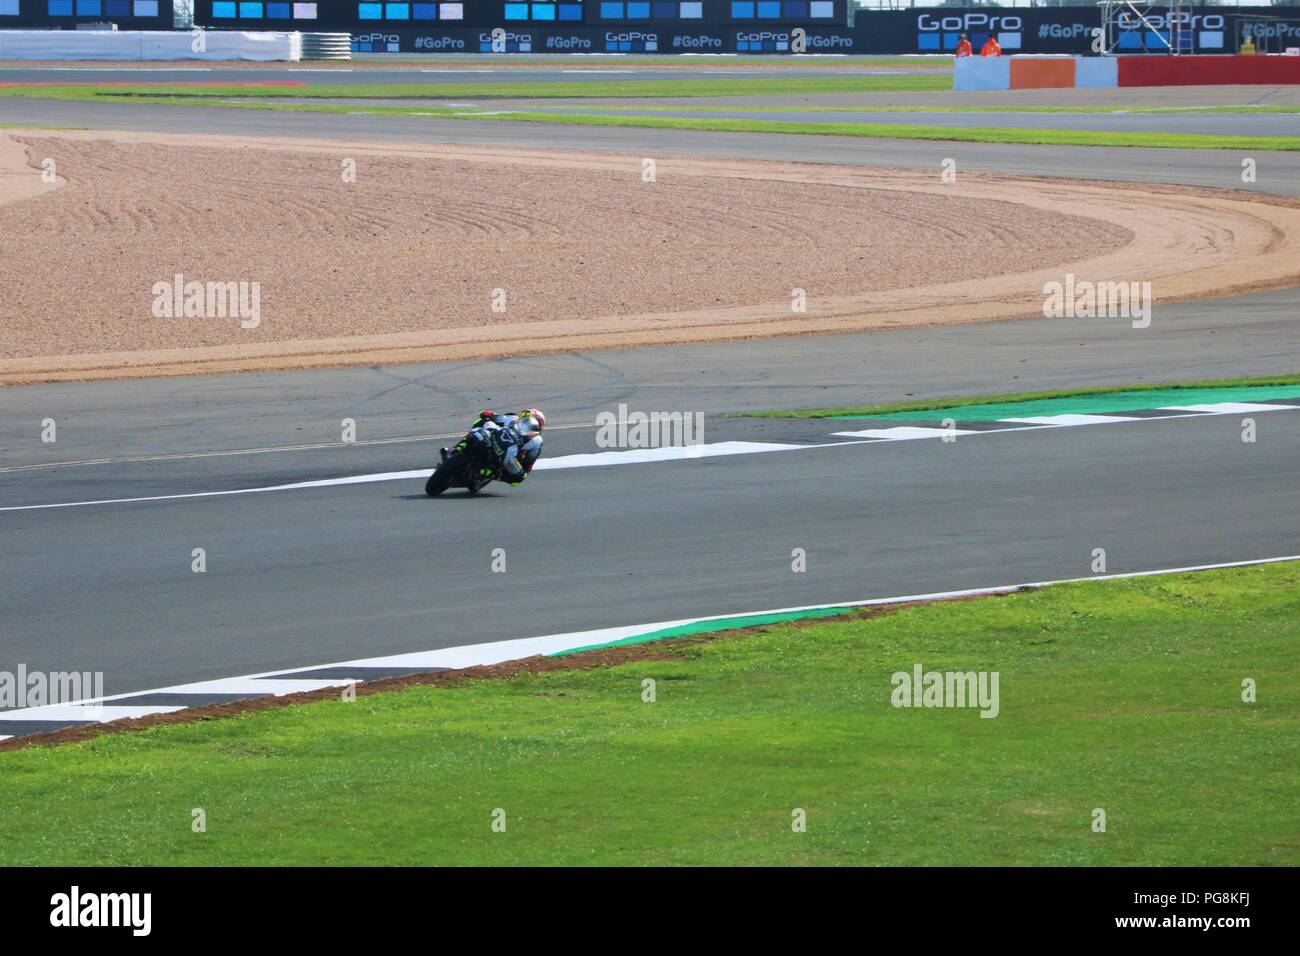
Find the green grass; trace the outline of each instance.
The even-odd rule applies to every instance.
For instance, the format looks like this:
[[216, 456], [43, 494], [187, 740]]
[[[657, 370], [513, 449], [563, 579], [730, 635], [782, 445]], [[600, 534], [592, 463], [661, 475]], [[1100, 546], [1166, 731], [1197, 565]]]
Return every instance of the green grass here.
[[[815, 622], [672, 648], [669, 659], [365, 696], [105, 737], [77, 745], [0, 753], [0, 864], [867, 864], [1215, 865], [1300, 863], [1300, 802], [1294, 782], [1300, 758], [1300, 566], [1279, 564], [1198, 574], [1064, 585], [1003, 598], [920, 607], [866, 619]], [[932, 670], [998, 671], [1001, 715], [983, 720], [975, 711], [891, 708], [891, 675], [918, 663]], [[207, 833], [191, 833], [191, 808], [206, 810]], [[1243, 678], [1258, 682], [1258, 703], [1240, 701]], [[807, 833], [791, 832], [793, 809], [807, 811]], [[642, 679], [657, 680], [657, 702], [642, 702]], [[506, 810], [507, 832], [491, 832], [493, 809]], [[1107, 813], [1106, 833], [1090, 830], [1094, 807]]]
[[1078, 388], [1051, 389], [976, 396], [938, 397], [908, 401], [855, 406], [838, 406], [812, 409], [776, 410], [736, 413], [729, 417], [793, 418], [873, 417], [880, 415], [941, 409], [952, 409], [975, 405], [998, 405], [1096, 395], [1181, 389], [1238, 388], [1300, 384], [1300, 374], [1216, 380]]
[[1015, 114], [1019, 113], [1092, 114], [1230, 113], [1235, 114], [1280, 113], [1300, 113], [1300, 105], [1255, 106], [1250, 104], [1196, 107], [1124, 106], [1060, 106], [1010, 105], [971, 106], [940, 103], [933, 105], [881, 105], [864, 103], [856, 105], [809, 105], [805, 104], [704, 106], [665, 104], [652, 106], [636, 105], [601, 105], [602, 109], [636, 112], [663, 110], [690, 112], [726, 111], [741, 112], [849, 113], [858, 112], [901, 113], [986, 113]]
[[1283, 137], [1077, 130], [975, 127], [956, 127], [879, 123], [810, 123], [732, 118], [700, 117], [619, 116], [521, 112], [482, 119], [574, 125], [682, 129], [718, 132], [736, 132], [847, 136], [852, 137], [1039, 145], [1144, 148], [1300, 151], [1300, 137]]
[[480, 117], [460, 108], [300, 102], [282, 102], [286, 99], [479, 99], [488, 104], [497, 99], [606, 98], [736, 96], [797, 93], [948, 89], [947, 78], [936, 76], [759, 77], [744, 80], [688, 80], [532, 83], [366, 84], [326, 84], [308, 87], [216, 87], [141, 85], [130, 87], [63, 86], [57, 87], [0, 87], [0, 96], [119, 101], [339, 113], [560, 124], [566, 125], [839, 136], [895, 139], [1066, 146], [1293, 151], [1300, 150], [1300, 137], [978, 127], [971, 128], [881, 123], [817, 123], [725, 117], [660, 116], [632, 111], [616, 115], [516, 111]]
[[406, 116], [416, 118], [462, 119], [589, 126], [696, 130], [701, 131], [843, 136], [869, 138], [1070, 146], [1283, 151], [1300, 151], [1300, 137], [1272, 137], [1134, 132], [936, 126], [880, 123], [809, 123], [735, 118], [523, 112], [519, 111], [485, 116], [460, 108], [257, 102], [217, 102], [210, 99], [139, 99], [145, 102], [353, 114]]
[[572, 113], [507, 112], [488, 116], [460, 108], [432, 107], [399, 107], [364, 105], [222, 101], [196, 99], [137, 98], [134, 102], [167, 103], [173, 105], [204, 105], [237, 108], [471, 120], [539, 123], [565, 125], [673, 129], [725, 132], [771, 133], [809, 135], [832, 135], [871, 138], [1022, 144], [1184, 149], [1265, 150], [1300, 151], [1300, 137], [1269, 137], [1132, 132], [929, 126], [881, 123], [810, 123], [706, 117], [671, 117], [640, 115], [604, 115]]

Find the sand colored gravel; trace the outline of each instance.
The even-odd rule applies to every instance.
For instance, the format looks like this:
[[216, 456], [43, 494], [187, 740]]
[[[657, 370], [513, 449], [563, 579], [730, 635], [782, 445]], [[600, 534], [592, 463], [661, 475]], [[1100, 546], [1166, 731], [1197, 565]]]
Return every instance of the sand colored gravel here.
[[[641, 157], [464, 147], [282, 141], [187, 135], [24, 131], [0, 135], [0, 289], [7, 306], [0, 325], [0, 383], [428, 360], [985, 320], [1039, 313], [1043, 284], [1072, 272], [1082, 279], [1151, 280], [1160, 301], [1291, 284], [1300, 272], [1300, 208], [1268, 197], [1167, 188], [961, 175], [949, 185], [934, 174], [812, 165], [658, 158], [653, 183], [643, 182]], [[178, 274], [201, 281], [260, 282], [260, 325], [244, 329], [236, 318], [155, 317], [153, 286]], [[62, 186], [39, 182], [44, 158], [55, 159]], [[356, 182], [343, 182], [343, 159], [356, 160]], [[807, 294], [807, 312], [791, 311], [796, 288]], [[496, 289], [505, 290], [505, 313], [491, 310]]]

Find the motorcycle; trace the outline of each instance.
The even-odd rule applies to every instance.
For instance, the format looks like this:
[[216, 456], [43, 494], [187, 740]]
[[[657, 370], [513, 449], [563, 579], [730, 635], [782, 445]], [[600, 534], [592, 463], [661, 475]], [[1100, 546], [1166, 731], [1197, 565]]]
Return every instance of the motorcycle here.
[[426, 482], [425, 491], [428, 496], [438, 496], [449, 488], [465, 488], [469, 494], [474, 495], [500, 475], [497, 456], [490, 444], [471, 431], [451, 450], [444, 448], [440, 449], [441, 460]]

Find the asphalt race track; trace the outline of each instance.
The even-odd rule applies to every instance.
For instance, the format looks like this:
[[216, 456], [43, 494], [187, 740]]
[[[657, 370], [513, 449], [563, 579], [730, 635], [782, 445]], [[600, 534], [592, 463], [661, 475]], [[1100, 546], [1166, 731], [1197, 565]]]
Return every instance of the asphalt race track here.
[[[1241, 183], [1241, 156], [1234, 151], [1045, 146], [748, 133], [718, 133], [690, 130], [589, 127], [525, 123], [296, 112], [29, 99], [1, 99], [0, 125], [31, 125], [68, 128], [290, 137], [609, 151], [646, 156], [674, 155], [936, 169], [951, 156], [963, 170], [1117, 181], [1162, 182], [1205, 187], [1243, 189], [1292, 195], [1300, 194], [1300, 152], [1261, 153], [1256, 183]], [[989, 114], [988, 125], [1009, 125], [1003, 114]]]
[[[360, 657], [672, 618], [1086, 575], [1092, 547], [1106, 547], [1116, 572], [1300, 554], [1300, 413], [1277, 412], [1265, 419], [1266, 439], [1245, 446], [1234, 418], [1156, 421], [939, 442], [854, 445], [712, 459], [539, 472], [524, 489], [429, 500], [419, 479], [182, 500], [1, 512], [0, 603], [6, 610], [5, 665], [71, 660], [106, 673], [109, 693]], [[1140, 333], [1088, 344], [1086, 331], [1049, 321], [458, 364], [19, 388], [0, 391], [7, 471], [0, 472], [0, 507], [206, 492], [429, 467], [439, 440], [395, 440], [456, 432], [469, 409], [523, 399], [541, 403], [559, 425], [548, 433], [548, 458], [596, 451], [592, 408], [692, 409], [706, 413], [705, 440], [827, 444], [844, 423], [763, 421], [715, 417], [716, 411], [1006, 387], [1166, 378], [1293, 369], [1300, 344], [1278, 317], [1296, 305], [1292, 292], [1167, 309], [1149, 344], [1135, 350]], [[499, 546], [529, 592], [528, 615], [503, 614], [489, 563]], [[38, 443], [39, 421], [48, 414], [62, 423], [56, 449]], [[339, 445], [336, 422], [354, 416], [360, 444]], [[790, 551], [808, 550], [808, 573], [790, 572]], [[190, 572], [191, 550], [207, 551], [208, 572]], [[1226, 322], [1209, 335], [1215, 307]]]
[[[1009, 127], [1031, 129], [1068, 130], [1079, 129], [1081, 122], [1079, 114], [1062, 113], [964, 112], [873, 112], [869, 110], [815, 112], [782, 111], [779, 107], [750, 111], [727, 110], [724, 106], [704, 110], [683, 111], [658, 107], [647, 115], [704, 118], [721, 118], [810, 123], [877, 123], [968, 128]], [[1149, 113], [1145, 114], [1100, 113], [1087, 116], [1086, 123], [1089, 130], [1124, 132], [1155, 132], [1204, 135], [1289, 136], [1300, 134], [1300, 116], [1289, 113], [1244, 114], [1240, 113]], [[590, 106], [540, 107], [533, 105], [529, 110], [546, 112], [627, 115], [623, 112]], [[519, 105], [511, 104], [510, 109], [519, 109]]]
[[[77, 661], [79, 668], [105, 672], [109, 694], [347, 659], [692, 616], [1087, 576], [1093, 548], [1105, 547], [1115, 573], [1299, 554], [1300, 412], [1263, 415], [1264, 441], [1245, 446], [1238, 421], [1228, 417], [1130, 423], [935, 441], [843, 445], [711, 459], [537, 472], [525, 489], [427, 499], [419, 479], [207, 498], [2, 513], [6, 543], [0, 599], [6, 608], [5, 664]], [[62, 477], [41, 496], [47, 500], [174, 494], [418, 468], [430, 462], [431, 444], [413, 444], [88, 468], [75, 483]], [[757, 424], [715, 420], [705, 426], [709, 439], [827, 444], [837, 423]], [[592, 430], [557, 432], [547, 446], [552, 457], [595, 449]], [[506, 550], [508, 578], [490, 573], [493, 548]], [[793, 548], [807, 550], [809, 570], [791, 573]], [[191, 551], [206, 550], [207, 573], [191, 573]], [[521, 601], [502, 601], [506, 581], [521, 588]], [[46, 483], [38, 471], [18, 484]]]
[[[104, 670], [108, 694], [332, 661], [668, 619], [1089, 575], [1092, 548], [1106, 548], [1112, 573], [1300, 554], [1300, 411], [1261, 415], [1259, 441], [1242, 443], [1238, 416], [1135, 422], [933, 441], [856, 444], [831, 435], [843, 422], [734, 419], [720, 413], [917, 397], [1294, 372], [1300, 366], [1299, 289], [1230, 299], [1156, 307], [1149, 330], [1102, 320], [1047, 320], [462, 363], [0, 388], [0, 668]], [[963, 169], [1239, 188], [1239, 156], [1209, 151], [1085, 149], [593, 128], [4, 99], [0, 123], [577, 148], [918, 167], [955, 155]], [[482, 497], [425, 498], [420, 479], [141, 502], [38, 508], [112, 499], [189, 495], [427, 468], [479, 408], [540, 404], [550, 416], [547, 459], [597, 451], [594, 415], [623, 403], [640, 410], [691, 410], [705, 414], [705, 441], [821, 446], [703, 459], [538, 471], [522, 490], [495, 485]], [[1259, 190], [1300, 195], [1300, 155], [1273, 153], [1260, 161]], [[491, 549], [504, 548], [520, 601], [502, 601], [502, 576], [490, 573]], [[58, 444], [40, 444], [41, 419], [59, 421]], [[356, 419], [358, 443], [339, 443], [339, 421]], [[791, 572], [791, 549], [807, 550], [808, 572]], [[191, 572], [192, 549], [206, 550], [207, 573]]]

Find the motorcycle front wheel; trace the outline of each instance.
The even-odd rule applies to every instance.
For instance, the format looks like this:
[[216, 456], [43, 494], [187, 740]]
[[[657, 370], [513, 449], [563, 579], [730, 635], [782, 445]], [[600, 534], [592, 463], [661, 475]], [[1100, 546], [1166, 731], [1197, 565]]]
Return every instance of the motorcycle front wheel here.
[[425, 489], [426, 495], [433, 497], [440, 495], [450, 487], [463, 464], [461, 454], [453, 454], [437, 466], [426, 482]]

